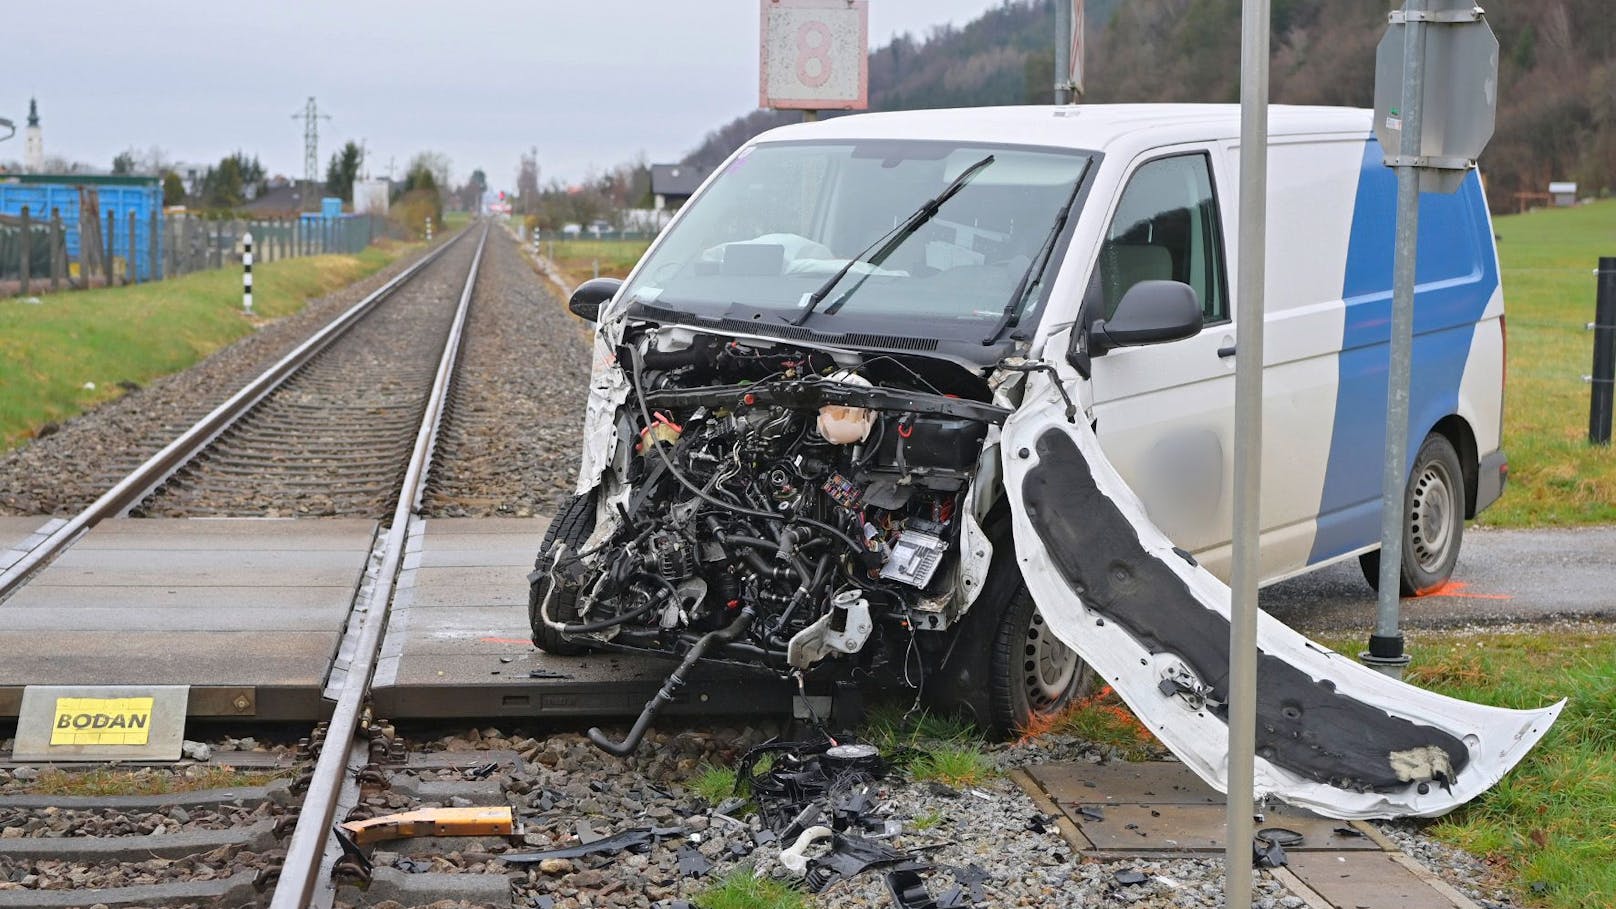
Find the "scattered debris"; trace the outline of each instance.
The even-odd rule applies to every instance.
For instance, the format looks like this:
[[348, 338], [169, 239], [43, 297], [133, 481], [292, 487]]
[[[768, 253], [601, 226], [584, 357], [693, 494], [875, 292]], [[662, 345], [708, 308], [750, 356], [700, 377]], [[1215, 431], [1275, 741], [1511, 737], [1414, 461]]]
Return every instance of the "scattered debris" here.
[[1123, 886], [1131, 886], [1145, 883], [1149, 880], [1148, 876], [1136, 870], [1119, 870], [1113, 873], [1113, 878], [1118, 885]]
[[341, 825], [361, 846], [381, 841], [415, 837], [508, 836], [516, 832], [512, 809], [508, 806], [495, 807], [456, 807], [423, 809], [348, 822]]
[[505, 853], [500, 856], [501, 861], [511, 864], [539, 863], [551, 859], [573, 859], [595, 854], [613, 854], [624, 851], [634, 851], [647, 846], [660, 839], [683, 835], [687, 831], [682, 827], [661, 827], [657, 828], [636, 828], [623, 831], [617, 834], [573, 846], [533, 852]]
[[901, 909], [964, 909], [968, 904], [962, 899], [961, 888], [958, 884], [940, 898], [932, 897], [924, 880], [915, 869], [902, 868], [888, 872], [884, 878], [895, 905]]
[[1336, 836], [1350, 838], [1362, 838], [1366, 836], [1364, 832], [1357, 828], [1349, 826], [1338, 826], [1331, 832]]
[[694, 846], [688, 844], [680, 848], [677, 854], [677, 865], [679, 873], [685, 877], [701, 877], [707, 874], [713, 867], [713, 863]]
[[[1270, 838], [1260, 833], [1253, 838], [1253, 861], [1255, 867], [1272, 868], [1284, 867], [1288, 862], [1284, 849], [1278, 838]], [[1281, 828], [1268, 828], [1268, 830], [1280, 831], [1295, 835], [1295, 843], [1301, 843], [1301, 837], [1293, 831], [1285, 831]]]
[[1103, 812], [1099, 807], [1083, 805], [1078, 807], [1078, 811], [1084, 818], [1095, 821], [1103, 821], [1105, 817]]
[[212, 754], [212, 749], [209, 744], [185, 739], [182, 743], [182, 756], [197, 761], [208, 761]]

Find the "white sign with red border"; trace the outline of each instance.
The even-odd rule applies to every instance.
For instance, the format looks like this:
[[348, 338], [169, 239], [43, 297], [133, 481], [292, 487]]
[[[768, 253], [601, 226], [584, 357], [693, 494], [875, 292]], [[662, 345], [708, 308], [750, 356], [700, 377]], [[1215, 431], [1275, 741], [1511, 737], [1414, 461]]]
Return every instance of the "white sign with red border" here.
[[868, 105], [868, 0], [761, 0], [760, 105], [766, 108], [820, 110], [843, 109], [865, 109]]

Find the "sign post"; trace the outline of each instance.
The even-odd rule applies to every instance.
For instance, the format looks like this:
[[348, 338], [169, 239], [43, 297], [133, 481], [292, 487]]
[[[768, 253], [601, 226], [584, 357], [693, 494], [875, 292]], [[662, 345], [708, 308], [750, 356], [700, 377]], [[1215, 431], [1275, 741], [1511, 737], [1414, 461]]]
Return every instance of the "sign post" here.
[[1387, 383], [1385, 456], [1382, 479], [1382, 516], [1376, 624], [1361, 661], [1397, 678], [1409, 661], [1398, 623], [1406, 515], [1405, 488], [1409, 462], [1409, 390], [1411, 374], [1420, 191], [1451, 193], [1456, 191], [1493, 132], [1497, 90], [1498, 44], [1479, 7], [1469, 0], [1406, 0], [1403, 9], [1390, 14], [1391, 24], [1377, 49], [1374, 130], [1384, 152], [1384, 164], [1395, 168], [1398, 182], [1392, 312]]
[[1265, 293], [1270, 0], [1244, 0], [1242, 16], [1241, 103], [1236, 324], [1240, 326], [1235, 379], [1235, 419], [1229, 651], [1229, 742], [1226, 809], [1225, 904], [1230, 909], [1250, 909], [1253, 869], [1257, 657], [1256, 642], [1262, 441]]
[[868, 108], [868, 0], [760, 0], [760, 108], [803, 110], [806, 121], [816, 119], [820, 110], [860, 110]]

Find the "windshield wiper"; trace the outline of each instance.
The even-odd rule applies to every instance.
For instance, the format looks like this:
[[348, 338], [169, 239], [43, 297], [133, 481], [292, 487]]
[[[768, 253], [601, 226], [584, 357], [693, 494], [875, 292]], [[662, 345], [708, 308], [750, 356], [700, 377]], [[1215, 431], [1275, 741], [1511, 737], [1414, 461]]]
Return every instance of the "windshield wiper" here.
[[1076, 202], [1087, 168], [1086, 164], [1074, 180], [1072, 188], [1065, 203], [1057, 214], [1052, 227], [1035, 257], [1016, 285], [993, 330], [982, 342], [983, 346], [991, 346], [1013, 321], [1030, 288], [1034, 275], [1038, 275], [1040, 280], [1056, 242]]
[[[810, 317], [828, 294], [849, 272], [858, 262], [867, 261], [870, 265], [878, 267], [906, 240], [935, 215], [941, 206], [961, 190], [979, 173], [994, 162], [994, 156], [989, 154], [964, 170], [937, 195], [923, 204], [902, 222], [855, 256], [807, 297], [807, 307], [791, 324], [799, 327]], [[826, 313], [834, 313], [862, 284], [871, 272], [865, 272], [858, 283], [842, 294]]]

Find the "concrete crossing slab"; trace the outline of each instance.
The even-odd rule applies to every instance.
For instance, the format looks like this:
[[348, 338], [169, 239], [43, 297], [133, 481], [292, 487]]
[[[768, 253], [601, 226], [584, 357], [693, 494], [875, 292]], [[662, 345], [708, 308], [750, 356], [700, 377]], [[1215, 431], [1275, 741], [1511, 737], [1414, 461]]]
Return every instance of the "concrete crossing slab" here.
[[281, 719], [314, 719], [322, 711], [319, 694], [375, 539], [376, 522], [365, 520], [244, 520], [120, 519], [99, 524], [0, 607], [0, 716], [15, 715], [24, 685], [181, 684], [192, 686], [192, 712], [215, 716], [222, 702], [226, 714]]
[[[411, 526], [410, 546], [398, 584], [376, 676], [374, 700], [380, 715], [395, 719], [466, 716], [577, 717], [636, 715], [660, 686], [674, 664], [654, 658], [605, 653], [559, 658], [532, 647], [527, 612], [528, 575], [547, 526], [546, 518], [477, 520], [456, 519], [419, 521]], [[670, 706], [668, 713], [693, 712], [723, 713], [789, 709], [790, 692], [770, 679], [747, 676], [741, 686], [732, 672], [704, 671], [692, 681], [683, 700]]]
[[[1062, 831], [1082, 859], [1096, 857], [1220, 854], [1226, 841], [1225, 799], [1179, 762], [1157, 762], [1093, 764], [1048, 764], [1028, 767], [1011, 775], [1043, 810], [1057, 814]], [[1475, 909], [1452, 889], [1433, 883], [1434, 878], [1381, 834], [1361, 822], [1345, 823], [1286, 805], [1267, 806], [1257, 829], [1282, 828], [1302, 835], [1302, 843], [1284, 847], [1287, 864], [1275, 874], [1308, 905], [1336, 909]]]

